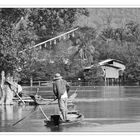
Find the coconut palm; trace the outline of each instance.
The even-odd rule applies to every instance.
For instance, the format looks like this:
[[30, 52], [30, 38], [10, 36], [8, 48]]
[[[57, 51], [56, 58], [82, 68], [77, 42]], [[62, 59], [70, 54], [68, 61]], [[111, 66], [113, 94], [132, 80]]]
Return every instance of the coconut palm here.
[[92, 43], [96, 36], [96, 33], [94, 29], [93, 28], [83, 27], [85, 28], [80, 28], [78, 32], [76, 34], [74, 38], [71, 38], [71, 39], [73, 43], [73, 47], [72, 45], [69, 49], [70, 54], [71, 53], [70, 57], [71, 63], [75, 58], [80, 60], [82, 68], [84, 66], [91, 65], [93, 62], [93, 56], [95, 52], [95, 49]]

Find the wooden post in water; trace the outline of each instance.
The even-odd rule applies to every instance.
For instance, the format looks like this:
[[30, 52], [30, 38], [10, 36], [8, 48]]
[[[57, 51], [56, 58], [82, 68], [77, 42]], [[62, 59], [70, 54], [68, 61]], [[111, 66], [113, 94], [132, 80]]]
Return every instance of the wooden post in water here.
[[107, 85], [106, 76], [105, 77], [105, 87]]
[[104, 71], [105, 83], [105, 87], [107, 84], [106, 73], [106, 69], [102, 70]]
[[33, 80], [31, 76], [30, 81], [30, 85], [32, 88], [33, 84]]
[[40, 83], [42, 82], [38, 81], [40, 87], [41, 84]]

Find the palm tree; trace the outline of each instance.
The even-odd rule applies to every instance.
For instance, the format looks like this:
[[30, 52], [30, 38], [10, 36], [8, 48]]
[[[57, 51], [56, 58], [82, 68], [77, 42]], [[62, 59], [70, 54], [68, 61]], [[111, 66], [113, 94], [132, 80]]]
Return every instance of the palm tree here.
[[93, 62], [93, 56], [95, 52], [95, 49], [93, 45], [93, 40], [95, 39], [96, 35], [95, 29], [93, 28], [83, 27], [85, 28], [80, 28], [78, 32], [76, 33], [75, 37], [71, 39], [73, 43], [73, 47], [72, 45], [69, 49], [69, 52], [71, 52], [70, 59], [72, 63], [75, 58], [76, 58], [80, 60], [82, 68], [83, 67], [89, 65], [91, 65]]

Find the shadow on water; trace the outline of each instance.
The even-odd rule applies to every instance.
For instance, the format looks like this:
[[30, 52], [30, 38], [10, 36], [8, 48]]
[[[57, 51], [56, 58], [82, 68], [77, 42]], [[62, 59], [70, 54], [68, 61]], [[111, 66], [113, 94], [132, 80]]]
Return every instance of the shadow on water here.
[[63, 132], [63, 127], [59, 126], [54, 126], [47, 128], [50, 129], [50, 132]]
[[14, 116], [13, 110], [13, 106], [0, 106], [0, 121], [1, 119], [0, 124], [2, 126], [6, 126], [8, 121], [13, 120]]
[[[33, 113], [29, 116], [28, 117], [29, 113], [31, 113], [34, 108], [34, 106], [20, 106], [16, 104], [14, 105], [0, 106], [0, 131], [3, 132], [72, 132], [76, 131], [78, 132], [90, 130], [88, 129], [89, 127], [91, 132], [92, 131], [97, 127], [101, 125], [108, 124], [128, 123], [135, 122], [140, 122], [140, 87], [115, 87], [111, 86], [113, 87], [93, 87], [95, 88], [90, 87], [90, 89], [84, 89], [83, 86], [81, 90], [80, 88], [78, 92], [78, 97], [75, 99], [74, 104], [76, 105], [76, 109], [81, 113], [84, 115], [84, 120], [79, 124], [56, 127], [49, 127], [44, 126], [44, 117], [39, 109]], [[46, 115], [49, 117], [50, 115], [59, 113], [58, 105], [56, 103], [55, 105], [43, 106], [42, 107]], [[22, 118], [26, 116], [28, 116], [23, 120], [14, 126], [11, 125], [17, 122], [17, 121], [22, 119]], [[73, 109], [72, 107], [71, 110]]]

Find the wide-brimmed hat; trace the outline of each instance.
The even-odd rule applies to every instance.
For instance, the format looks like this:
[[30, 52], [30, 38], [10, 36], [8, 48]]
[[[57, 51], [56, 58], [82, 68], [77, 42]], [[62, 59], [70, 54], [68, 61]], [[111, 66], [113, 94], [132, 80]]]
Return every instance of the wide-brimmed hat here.
[[54, 77], [54, 80], [61, 79], [63, 77], [58, 73], [56, 73]]

